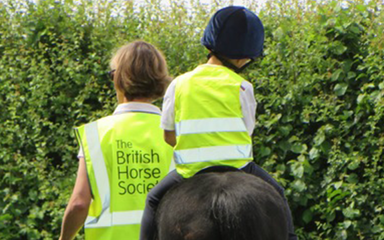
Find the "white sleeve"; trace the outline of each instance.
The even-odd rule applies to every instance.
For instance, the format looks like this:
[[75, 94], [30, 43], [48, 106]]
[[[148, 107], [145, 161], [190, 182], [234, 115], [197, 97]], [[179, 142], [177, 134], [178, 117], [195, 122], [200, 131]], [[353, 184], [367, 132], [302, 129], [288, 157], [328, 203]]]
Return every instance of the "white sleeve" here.
[[255, 125], [255, 117], [257, 104], [255, 99], [254, 96], [253, 86], [250, 82], [246, 81], [243, 81], [241, 85], [240, 96], [240, 100], [242, 111], [243, 116], [243, 120], [246, 126], [249, 135], [252, 135]]
[[84, 158], [84, 152], [82, 146], [79, 147], [79, 151], [77, 157], [78, 158]]
[[176, 80], [173, 80], [168, 87], [165, 94], [163, 101], [162, 110], [161, 123], [160, 127], [164, 130], [173, 131], [175, 130], [175, 116], [174, 112], [175, 98], [175, 90]]

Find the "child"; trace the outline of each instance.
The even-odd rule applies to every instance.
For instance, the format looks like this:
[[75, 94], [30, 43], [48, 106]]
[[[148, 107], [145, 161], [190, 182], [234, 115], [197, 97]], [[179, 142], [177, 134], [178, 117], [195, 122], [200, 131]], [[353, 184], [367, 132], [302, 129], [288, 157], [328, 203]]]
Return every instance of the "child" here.
[[[148, 196], [141, 229], [141, 240], [152, 240], [155, 227], [153, 220], [157, 205], [161, 198], [170, 187], [184, 178], [188, 178], [209, 167], [216, 166], [231, 166], [260, 177], [274, 186], [283, 197], [285, 192], [272, 177], [253, 162], [251, 136], [254, 129], [256, 103], [254, 96], [252, 84], [245, 80], [237, 74], [250, 64], [254, 59], [262, 55], [264, 39], [264, 29], [261, 21], [254, 13], [243, 7], [230, 6], [222, 9], [215, 13], [206, 28], [201, 42], [210, 52], [207, 64], [201, 65], [191, 71], [176, 78], [168, 88], [164, 98], [163, 111], [161, 126], [164, 130], [165, 141], [173, 146], [177, 172], [170, 173]], [[290, 232], [290, 239], [295, 239], [290, 211], [288, 211], [288, 225]]]

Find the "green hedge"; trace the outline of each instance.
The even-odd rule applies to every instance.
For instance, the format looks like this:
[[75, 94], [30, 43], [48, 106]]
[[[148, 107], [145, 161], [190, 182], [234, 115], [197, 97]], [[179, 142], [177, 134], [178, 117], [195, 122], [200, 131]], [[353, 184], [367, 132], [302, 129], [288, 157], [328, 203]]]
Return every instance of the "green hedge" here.
[[[383, 168], [384, 128], [384, 22], [383, 3], [378, 0], [346, 2], [342, 3], [327, 1], [320, 3], [270, 0], [262, 9], [250, 0], [248, 6], [259, 13], [266, 29], [265, 57], [244, 73], [244, 77], [253, 82], [258, 103], [257, 124], [254, 136], [254, 154], [257, 162], [275, 177], [285, 187], [299, 239], [384, 239], [384, 172]], [[198, 0], [184, 1], [171, 1], [170, 6], [165, 6], [154, 0], [135, 4], [129, 1], [48, 1], [9, 0], [0, 2], [0, 197], [0, 239], [57, 239], [60, 231], [61, 219], [76, 177], [78, 148], [71, 128], [112, 113], [115, 106], [113, 85], [106, 76], [109, 60], [113, 51], [124, 43], [137, 39], [145, 39], [164, 51], [173, 77], [191, 69], [206, 60], [206, 52], [199, 42], [203, 30], [211, 14], [219, 8], [228, 5], [231, 1], [214, 2], [202, 5]]]

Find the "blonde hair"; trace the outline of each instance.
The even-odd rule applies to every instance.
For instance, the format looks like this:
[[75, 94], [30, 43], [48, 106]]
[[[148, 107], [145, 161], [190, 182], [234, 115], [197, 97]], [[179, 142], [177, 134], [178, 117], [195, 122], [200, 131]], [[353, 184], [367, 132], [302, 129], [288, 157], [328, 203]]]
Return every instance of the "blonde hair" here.
[[167, 64], [165, 59], [161, 52], [152, 45], [144, 41], [135, 41], [120, 47], [112, 58], [110, 63], [111, 69], [115, 69], [114, 76], [115, 87], [119, 90], [124, 93], [125, 98], [130, 101], [131, 100], [142, 98], [156, 99], [162, 97], [171, 79], [168, 73]]

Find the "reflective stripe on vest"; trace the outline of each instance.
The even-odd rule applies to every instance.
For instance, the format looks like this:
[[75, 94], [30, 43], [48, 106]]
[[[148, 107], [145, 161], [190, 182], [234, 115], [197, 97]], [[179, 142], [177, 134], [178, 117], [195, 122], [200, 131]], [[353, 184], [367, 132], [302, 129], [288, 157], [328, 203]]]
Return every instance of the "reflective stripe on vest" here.
[[245, 159], [252, 157], [252, 145], [250, 144], [248, 145], [237, 145], [219, 146], [199, 148], [180, 150], [174, 151], [175, 157], [175, 161], [179, 164], [187, 164], [191, 163], [212, 161], [219, 160], [243, 159]]
[[89, 220], [85, 222], [85, 228], [92, 226], [95, 227], [107, 226], [111, 226], [112, 222], [111, 218], [104, 218], [103, 215], [109, 213], [110, 201], [110, 188], [108, 179], [108, 175], [103, 155], [99, 141], [99, 136], [98, 131], [97, 122], [92, 122], [92, 123], [85, 125], [85, 129], [86, 137], [88, 143], [90, 156], [92, 163], [94, 169], [96, 182], [99, 194], [102, 204], [102, 208], [100, 216], [90, 221]]
[[95, 177], [99, 194], [102, 204], [102, 210], [100, 216], [96, 217], [88, 216], [83, 227], [88, 228], [93, 228], [108, 227], [116, 225], [136, 224], [140, 224], [143, 213], [142, 210], [131, 211], [117, 212], [110, 213], [110, 188], [108, 179], [108, 175], [99, 139], [98, 129], [97, 122], [93, 122], [86, 125], [85, 130], [87, 140], [89, 148], [89, 151], [95, 174]]
[[85, 222], [85, 228], [94, 228], [107, 227], [119, 225], [138, 224], [140, 225], [143, 214], [143, 210], [137, 210], [135, 211], [113, 212], [112, 215], [109, 211], [101, 214], [101, 216], [97, 218], [88, 216]]
[[200, 133], [219, 132], [243, 132], [247, 130], [243, 121], [241, 118], [209, 118], [205, 119], [200, 119], [182, 120], [176, 124], [176, 134], [177, 136], [185, 134], [196, 134]]

